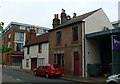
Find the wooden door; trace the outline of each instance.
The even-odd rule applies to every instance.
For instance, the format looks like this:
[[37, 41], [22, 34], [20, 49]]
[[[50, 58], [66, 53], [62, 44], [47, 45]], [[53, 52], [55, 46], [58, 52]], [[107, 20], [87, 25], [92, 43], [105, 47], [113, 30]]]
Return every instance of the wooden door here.
[[31, 61], [31, 70], [35, 69], [37, 66], [37, 58], [32, 58]]
[[74, 75], [79, 75], [79, 53], [78, 52], [74, 52]]

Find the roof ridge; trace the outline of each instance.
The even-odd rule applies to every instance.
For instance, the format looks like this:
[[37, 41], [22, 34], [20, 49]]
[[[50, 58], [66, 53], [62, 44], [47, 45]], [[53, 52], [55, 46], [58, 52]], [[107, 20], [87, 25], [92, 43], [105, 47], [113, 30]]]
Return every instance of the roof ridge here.
[[102, 9], [103, 8], [99, 8], [99, 9], [89, 12], [86, 13], [75, 17], [76, 18], [72, 18], [64, 23], [61, 24], [57, 26], [53, 29], [52, 29], [48, 31], [54, 30], [58, 28], [60, 28], [64, 26], [65, 26], [76, 23], [83, 20], [84, 19], [98, 11]]

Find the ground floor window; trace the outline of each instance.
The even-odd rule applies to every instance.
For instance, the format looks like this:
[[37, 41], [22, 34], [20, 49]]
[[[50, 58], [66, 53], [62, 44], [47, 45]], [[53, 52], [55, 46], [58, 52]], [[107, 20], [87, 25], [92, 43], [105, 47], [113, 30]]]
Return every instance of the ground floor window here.
[[45, 59], [43, 58], [39, 58], [38, 61], [38, 65], [41, 66], [39, 65], [44, 64]]
[[56, 63], [63, 67], [64, 67], [64, 54], [63, 53], [61, 54], [54, 54], [54, 63]]
[[26, 67], [29, 67], [29, 59], [26, 59]]
[[13, 66], [20, 66], [21, 64], [21, 58], [19, 57], [14, 57], [13, 60]]

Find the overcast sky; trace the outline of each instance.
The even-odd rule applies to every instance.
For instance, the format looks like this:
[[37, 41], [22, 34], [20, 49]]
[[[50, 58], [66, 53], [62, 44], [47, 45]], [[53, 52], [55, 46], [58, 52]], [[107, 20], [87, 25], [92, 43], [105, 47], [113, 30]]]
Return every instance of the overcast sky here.
[[118, 19], [118, 1], [120, 1], [120, 0], [0, 0], [0, 21], [3, 21], [5, 23], [5, 27], [12, 21], [17, 22], [29, 24], [40, 26], [49, 27], [47, 28], [52, 28], [52, 19], [54, 18], [54, 14], [60, 14], [62, 8], [66, 10], [67, 15], [70, 15], [72, 17], [74, 12], [78, 14], [76, 15], [80, 15], [97, 9], [102, 8], [110, 20], [111, 22], [119, 20]]

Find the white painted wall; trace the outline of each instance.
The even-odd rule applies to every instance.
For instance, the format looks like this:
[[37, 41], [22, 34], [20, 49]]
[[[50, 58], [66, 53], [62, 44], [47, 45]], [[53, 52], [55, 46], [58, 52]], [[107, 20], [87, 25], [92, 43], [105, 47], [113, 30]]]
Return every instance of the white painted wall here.
[[[110, 21], [102, 9], [100, 9], [100, 10], [96, 12], [90, 16], [85, 19], [84, 18], [85, 24], [85, 34], [88, 34], [96, 32], [103, 31], [104, 26], [109, 28], [110, 29], [114, 29]], [[85, 39], [85, 61], [86, 59], [85, 64], [86, 65], [85, 69], [86, 77], [87, 75], [87, 64], [96, 64], [100, 63], [100, 55], [101, 57], [100, 52], [100, 47], [99, 42], [95, 40]]]
[[113, 27], [110, 21], [102, 9], [100, 9], [100, 10], [96, 12], [90, 16], [85, 19], [84, 18], [85, 24], [85, 29], [86, 27], [85, 32], [85, 34], [87, 34], [95, 32], [102, 31], [104, 27], [104, 26], [110, 28], [108, 29], [113, 29]]
[[100, 63], [100, 46], [99, 41], [93, 40], [87, 40], [86, 38], [86, 45], [85, 43], [86, 49], [85, 53], [86, 57], [86, 64], [96, 64]]
[[[39, 58], [44, 58], [45, 59], [44, 63], [48, 63], [49, 59], [49, 43], [43, 43], [42, 46], [42, 52], [40, 53], [38, 53], [38, 45], [30, 46], [30, 54], [27, 54], [27, 47], [24, 48], [24, 59], [22, 60], [23, 68], [24, 69], [29, 69], [30, 71], [31, 67], [31, 58], [37, 58], [38, 61]], [[29, 67], [26, 67], [26, 59], [29, 59]], [[37, 66], [39, 65], [37, 60]]]

